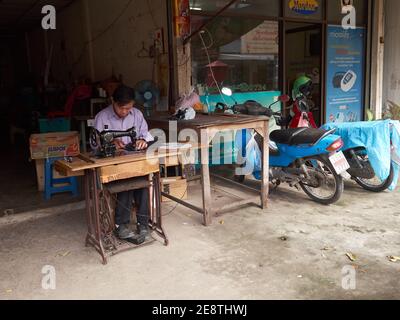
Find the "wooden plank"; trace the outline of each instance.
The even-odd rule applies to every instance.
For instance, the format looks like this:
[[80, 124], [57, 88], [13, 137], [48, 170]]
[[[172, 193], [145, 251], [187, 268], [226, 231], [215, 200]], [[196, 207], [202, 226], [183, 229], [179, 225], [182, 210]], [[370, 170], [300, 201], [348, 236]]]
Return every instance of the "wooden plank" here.
[[59, 162], [55, 162], [54, 165], [54, 171], [58, 174], [54, 175], [53, 173], [55, 179], [56, 178], [75, 177], [84, 176], [84, 170], [78, 171], [72, 171], [64, 166], [60, 165]]
[[[165, 154], [160, 154], [146, 155], [146, 153], [137, 154], [120, 156], [112, 158], [102, 159], [89, 158], [95, 162], [93, 163], [89, 163], [83, 160], [76, 157], [73, 158], [71, 163], [64, 160], [57, 161], [58, 165], [67, 169], [71, 171], [79, 171], [83, 170], [94, 169], [106, 166], [110, 166], [120, 164], [145, 161], [148, 160], [149, 163], [156, 162], [157, 164], [160, 157], [165, 157]], [[170, 153], [170, 155], [174, 155], [174, 153]]]
[[127, 179], [131, 178], [144, 176], [149, 174], [154, 173], [159, 171], [159, 165], [158, 161], [154, 163], [151, 163], [145, 160], [143, 161], [138, 161], [134, 163], [126, 163], [117, 165], [113, 165], [99, 168], [99, 174], [101, 183], [107, 183], [119, 180]]
[[[78, 157], [72, 158], [72, 162], [68, 162], [64, 160], [56, 161], [60, 168], [62, 167], [72, 172], [99, 168], [105, 166], [115, 165], [118, 164], [129, 163], [146, 160], [150, 163], [157, 162], [161, 158], [172, 157], [179, 156], [187, 152], [188, 148], [183, 148], [181, 149], [156, 151], [154, 152], [143, 152], [127, 154], [122, 155], [111, 158], [98, 159], [90, 156], [90, 154], [83, 154]], [[204, 147], [200, 144], [196, 143], [188, 143], [192, 147], [189, 149], [200, 149]]]
[[243, 189], [247, 190], [254, 193], [260, 194], [260, 190], [258, 190], [246, 185], [229, 179], [215, 174], [211, 174], [211, 176], [217, 179], [219, 179], [237, 187]]
[[220, 125], [210, 128], [209, 129], [209, 135], [211, 136], [215, 136], [218, 132], [225, 131], [234, 131], [246, 129], [257, 129], [255, 130], [262, 132], [259, 134], [263, 135], [264, 122], [265, 123], [270, 123], [267, 121], [252, 121], [254, 122], [243, 124], [228, 124]]
[[94, 163], [96, 162], [92, 159], [86, 154], [79, 154], [81, 155], [76, 156], [80, 159], [89, 163]]
[[[196, 119], [192, 120], [184, 121], [175, 121], [178, 128], [180, 130], [187, 128], [191, 128], [196, 130], [218, 126], [223, 125], [229, 125], [250, 124], [259, 121], [265, 121], [270, 119], [264, 116], [260, 116], [232, 115], [209, 115], [197, 114]], [[147, 119], [150, 128], [155, 129], [161, 129], [168, 130], [170, 122], [175, 122], [170, 119], [170, 115], [162, 114], [156, 117], [152, 117]]]
[[72, 162], [69, 162], [65, 160], [60, 160], [55, 162], [55, 164], [59, 170], [71, 171], [72, 172], [77, 171], [81, 171], [83, 170], [96, 168], [96, 165], [92, 168], [90, 168], [90, 164], [87, 162], [76, 157], [74, 157], [73, 159], [72, 157]]
[[219, 208], [216, 209], [216, 211], [215, 215], [220, 215], [225, 212], [229, 210], [230, 210], [241, 207], [242, 206], [253, 203], [255, 204], [260, 202], [260, 199], [257, 195], [257, 197], [253, 197], [246, 199], [238, 201], [224, 205]]
[[170, 199], [175, 202], [181, 205], [190, 209], [203, 215], [204, 215], [204, 211], [203, 209], [191, 204], [187, 202], [177, 198], [173, 196], [162, 192], [162, 196], [163, 196]]

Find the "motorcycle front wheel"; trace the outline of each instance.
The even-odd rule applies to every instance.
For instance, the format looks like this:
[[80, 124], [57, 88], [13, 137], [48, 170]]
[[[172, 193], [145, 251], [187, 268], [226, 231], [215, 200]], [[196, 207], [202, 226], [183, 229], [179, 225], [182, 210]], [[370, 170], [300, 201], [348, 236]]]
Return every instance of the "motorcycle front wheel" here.
[[318, 156], [312, 158], [308, 158], [305, 162], [305, 166], [307, 170], [309, 177], [299, 183], [304, 192], [315, 202], [325, 205], [329, 205], [338, 201], [343, 194], [344, 186], [343, 178], [339, 175], [338, 175], [328, 159]]

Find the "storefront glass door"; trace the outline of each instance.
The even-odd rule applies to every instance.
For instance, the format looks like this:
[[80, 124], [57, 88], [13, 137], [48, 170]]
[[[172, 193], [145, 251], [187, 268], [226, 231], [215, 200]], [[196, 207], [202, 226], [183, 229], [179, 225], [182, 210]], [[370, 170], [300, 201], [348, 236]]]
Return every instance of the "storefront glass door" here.
[[285, 29], [285, 46], [286, 82], [285, 84], [286, 92], [291, 95], [294, 81], [300, 76], [305, 75], [313, 81], [314, 86], [312, 96], [309, 104], [312, 109], [317, 126], [321, 124], [322, 108], [322, 102], [321, 69], [323, 55], [322, 54], [322, 26], [318, 24], [295, 22], [287, 22]]

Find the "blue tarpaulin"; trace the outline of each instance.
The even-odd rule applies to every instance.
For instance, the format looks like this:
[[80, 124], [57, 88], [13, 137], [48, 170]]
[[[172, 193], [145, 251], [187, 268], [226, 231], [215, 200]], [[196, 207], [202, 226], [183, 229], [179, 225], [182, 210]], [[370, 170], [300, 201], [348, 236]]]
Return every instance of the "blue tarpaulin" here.
[[[386, 180], [389, 177], [392, 160], [392, 143], [395, 148], [398, 156], [400, 149], [400, 122], [389, 120], [384, 121], [365, 122], [343, 123], [332, 123], [324, 125], [322, 128], [327, 130], [336, 129], [335, 134], [339, 135], [343, 140], [345, 145], [343, 149], [344, 150], [360, 147], [365, 147], [368, 157], [377, 177], [382, 181]], [[399, 176], [400, 167], [398, 163], [393, 162], [395, 178], [389, 189], [393, 190], [396, 188]]]

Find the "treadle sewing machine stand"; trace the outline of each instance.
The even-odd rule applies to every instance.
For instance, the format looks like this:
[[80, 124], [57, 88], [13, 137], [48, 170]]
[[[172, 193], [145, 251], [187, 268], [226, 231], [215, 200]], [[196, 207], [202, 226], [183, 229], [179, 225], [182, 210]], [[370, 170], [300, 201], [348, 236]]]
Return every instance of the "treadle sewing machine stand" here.
[[124, 155], [109, 158], [97, 159], [85, 154], [70, 159], [60, 160], [55, 163], [55, 169], [64, 176], [85, 176], [85, 189], [88, 233], [86, 239], [86, 246], [93, 246], [101, 256], [103, 264], [107, 263], [109, 257], [126, 250], [137, 248], [151, 243], [155, 240], [136, 245], [125, 241], [120, 241], [114, 234], [114, 212], [112, 203], [115, 194], [129, 190], [148, 188], [150, 200], [150, 219], [149, 224], [152, 234], [156, 234], [162, 238], [165, 245], [168, 245], [168, 239], [162, 224], [161, 201], [160, 162], [171, 157], [176, 157], [182, 155], [182, 150], [172, 152], [158, 152], [149, 155], [145, 152], [133, 153], [128, 153]]
[[108, 190], [107, 184], [102, 184], [97, 173], [97, 169], [90, 169], [85, 171], [85, 184], [86, 206], [88, 229], [88, 233], [86, 239], [86, 246], [93, 246], [101, 256], [103, 264], [107, 264], [107, 258], [124, 251], [141, 247], [153, 243], [155, 239], [150, 240], [138, 245], [133, 244], [126, 241], [122, 241], [115, 236], [114, 231], [114, 222], [113, 195], [119, 192], [127, 191], [142, 188], [149, 188], [150, 206], [150, 219], [149, 228], [164, 240], [164, 244], [168, 246], [168, 239], [162, 225], [160, 186], [160, 176], [159, 172], [148, 175], [147, 180], [144, 176], [142, 179], [138, 178], [130, 184], [126, 183], [121, 185], [116, 184]]

